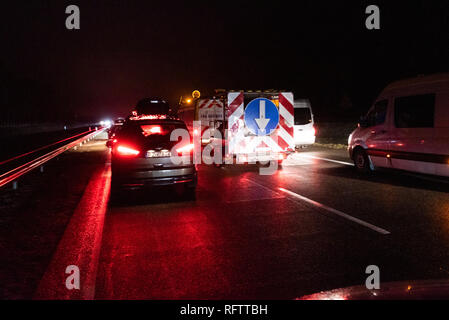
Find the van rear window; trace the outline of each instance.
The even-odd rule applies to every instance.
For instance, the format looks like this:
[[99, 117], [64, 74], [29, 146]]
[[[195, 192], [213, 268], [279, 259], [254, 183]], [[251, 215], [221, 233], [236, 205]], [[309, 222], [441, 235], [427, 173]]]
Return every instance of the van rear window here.
[[430, 128], [434, 127], [435, 99], [435, 94], [427, 94], [423, 95], [419, 95], [395, 98], [395, 126], [398, 128]]
[[311, 112], [309, 108], [294, 108], [294, 124], [297, 125], [303, 125], [311, 123], [312, 119]]

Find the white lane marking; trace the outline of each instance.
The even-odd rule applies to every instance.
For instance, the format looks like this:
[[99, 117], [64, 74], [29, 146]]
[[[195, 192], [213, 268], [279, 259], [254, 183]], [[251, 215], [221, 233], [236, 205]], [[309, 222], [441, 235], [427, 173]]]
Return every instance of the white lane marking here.
[[278, 192], [274, 191], [274, 190], [259, 183], [247, 178], [243, 179], [248, 182], [251, 183], [260, 187], [275, 194], [277, 196], [275, 197], [281, 196], [282, 198], [282, 195]]
[[368, 228], [384, 235], [390, 234], [390, 232], [386, 230], [376, 226], [347, 214], [335, 209], [305, 197], [286, 189], [280, 187], [279, 190], [284, 192], [292, 196], [310, 204], [335, 214], [346, 219], [359, 224]]
[[305, 155], [301, 154], [299, 155], [297, 155], [301, 158], [305, 158], [314, 159], [331, 162], [339, 164], [341, 164], [349, 166], [354, 166], [354, 164], [349, 162], [340, 161], [327, 158], [318, 157], [309, 155]]
[[287, 158], [287, 159], [283, 161], [282, 165], [285, 166], [302, 166], [309, 165], [313, 164], [314, 161], [312, 159], [300, 158]]

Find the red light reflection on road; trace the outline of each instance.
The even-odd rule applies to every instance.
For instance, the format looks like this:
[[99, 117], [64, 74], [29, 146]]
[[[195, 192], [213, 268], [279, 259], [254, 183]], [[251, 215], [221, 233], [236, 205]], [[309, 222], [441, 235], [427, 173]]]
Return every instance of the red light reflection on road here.
[[207, 213], [197, 207], [180, 205], [177, 209], [167, 209], [165, 204], [157, 204], [150, 207], [146, 206], [113, 209], [109, 216], [105, 231], [105, 237], [103, 246], [105, 254], [102, 258], [100, 277], [104, 279], [102, 292], [99, 298], [156, 299], [177, 299], [186, 298], [191, 299], [209, 297], [217, 286], [224, 287], [229, 285], [223, 267], [224, 263], [213, 249], [220, 240], [220, 235], [209, 221]]

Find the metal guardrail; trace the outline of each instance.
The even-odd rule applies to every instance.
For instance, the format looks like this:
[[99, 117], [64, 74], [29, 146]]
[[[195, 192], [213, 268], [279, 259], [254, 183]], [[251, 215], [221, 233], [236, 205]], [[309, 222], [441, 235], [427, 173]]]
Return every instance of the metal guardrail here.
[[103, 132], [105, 129], [99, 129], [78, 139], [67, 144], [37, 158], [17, 167], [1, 175], [0, 176], [0, 188], [7, 184], [16, 180], [25, 174], [36, 168], [40, 166], [64, 152], [78, 145], [86, 140], [90, 139]]

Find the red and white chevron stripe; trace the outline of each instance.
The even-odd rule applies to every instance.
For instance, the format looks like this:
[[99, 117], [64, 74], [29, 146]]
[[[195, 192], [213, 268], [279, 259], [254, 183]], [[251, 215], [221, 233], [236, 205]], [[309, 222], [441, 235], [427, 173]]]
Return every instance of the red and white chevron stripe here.
[[233, 154], [239, 153], [238, 146], [241, 144], [244, 137], [244, 97], [243, 92], [229, 92], [228, 95], [228, 108], [227, 112], [228, 124], [228, 153]]
[[198, 109], [208, 109], [216, 106], [217, 107], [222, 108], [223, 106], [223, 105], [222, 101], [218, 100], [210, 99], [201, 99], [198, 103]]
[[211, 121], [223, 120], [223, 108], [224, 104], [221, 100], [213, 99], [200, 99], [197, 104], [198, 108], [198, 118], [201, 122], [201, 131], [206, 133], [204, 137], [206, 140], [209, 138], [206, 130], [209, 129], [209, 125]]
[[279, 93], [279, 111], [280, 117], [278, 129], [278, 143], [282, 150], [286, 150], [287, 148], [291, 148], [294, 150], [295, 143], [294, 140], [294, 106], [293, 95], [290, 91], [285, 93]]

